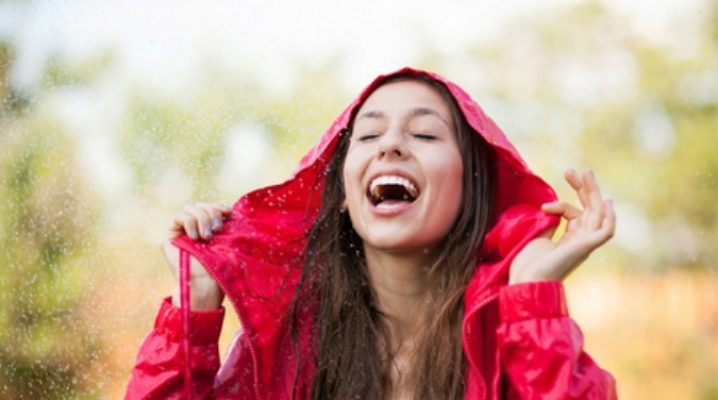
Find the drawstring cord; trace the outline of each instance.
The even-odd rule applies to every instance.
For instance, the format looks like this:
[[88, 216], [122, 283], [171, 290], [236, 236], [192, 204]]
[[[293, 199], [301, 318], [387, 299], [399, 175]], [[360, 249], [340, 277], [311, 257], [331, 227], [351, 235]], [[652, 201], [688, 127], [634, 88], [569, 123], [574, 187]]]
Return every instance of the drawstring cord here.
[[189, 255], [184, 249], [180, 249], [180, 301], [183, 333], [182, 338], [182, 350], [184, 362], [183, 364], [185, 399], [189, 400], [193, 399], [192, 392], [191, 372], [190, 341], [190, 288], [189, 282], [190, 278], [190, 268]]

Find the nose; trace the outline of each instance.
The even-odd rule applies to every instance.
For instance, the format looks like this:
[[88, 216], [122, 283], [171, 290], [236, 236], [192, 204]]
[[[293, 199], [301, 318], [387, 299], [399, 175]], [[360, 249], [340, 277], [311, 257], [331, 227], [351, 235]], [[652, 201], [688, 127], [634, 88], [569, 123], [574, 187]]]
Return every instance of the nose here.
[[405, 146], [404, 135], [397, 130], [391, 130], [382, 135], [381, 135], [377, 154], [379, 158], [395, 157], [402, 158], [407, 154], [407, 150]]

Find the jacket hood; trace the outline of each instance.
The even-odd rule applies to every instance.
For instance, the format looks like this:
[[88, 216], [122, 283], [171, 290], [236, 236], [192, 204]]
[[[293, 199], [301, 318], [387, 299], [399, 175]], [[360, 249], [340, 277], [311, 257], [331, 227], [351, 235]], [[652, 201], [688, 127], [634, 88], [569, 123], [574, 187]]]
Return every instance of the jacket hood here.
[[542, 203], [555, 200], [556, 196], [552, 188], [532, 172], [504, 134], [471, 97], [458, 86], [436, 74], [407, 67], [389, 74], [379, 76], [361, 92], [336, 119], [311, 150], [301, 160], [298, 166], [285, 182], [253, 191], [238, 199], [222, 229], [208, 241], [194, 241], [183, 235], [173, 239], [173, 244], [195, 256], [219, 283], [234, 306], [245, 328], [255, 332], [270, 328], [288, 307], [301, 272], [307, 233], [316, 217], [322, 201], [323, 173], [335, 149], [342, 130], [346, 128], [353, 112], [384, 80], [398, 74], [428, 77], [446, 86], [469, 123], [496, 151], [497, 194], [492, 225], [486, 236], [481, 250], [482, 258], [466, 291], [465, 324], [479, 306], [496, 295], [499, 287], [507, 283], [510, 263], [514, 256], [527, 242], [547, 229], [557, 225], [560, 218], [541, 212], [540, 207]]

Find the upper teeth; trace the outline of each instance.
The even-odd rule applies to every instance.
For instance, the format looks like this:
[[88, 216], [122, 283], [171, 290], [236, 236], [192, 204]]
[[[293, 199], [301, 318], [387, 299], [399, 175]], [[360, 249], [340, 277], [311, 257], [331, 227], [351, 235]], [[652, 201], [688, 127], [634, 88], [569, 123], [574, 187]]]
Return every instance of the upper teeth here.
[[400, 185], [404, 186], [409, 193], [414, 197], [418, 196], [418, 191], [414, 184], [407, 179], [400, 176], [390, 175], [386, 175], [384, 176], [380, 176], [371, 181], [369, 189], [370, 189], [370, 193], [374, 196], [379, 196], [379, 193], [376, 191], [379, 186], [384, 185]]

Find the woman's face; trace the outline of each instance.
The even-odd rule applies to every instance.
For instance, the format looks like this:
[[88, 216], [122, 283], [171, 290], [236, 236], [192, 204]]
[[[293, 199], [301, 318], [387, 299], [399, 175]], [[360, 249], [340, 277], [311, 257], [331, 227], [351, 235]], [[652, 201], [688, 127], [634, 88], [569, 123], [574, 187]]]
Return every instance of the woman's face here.
[[419, 81], [407, 80], [385, 84], [372, 93], [357, 112], [343, 169], [345, 201], [354, 229], [363, 240], [365, 248], [398, 253], [421, 251], [428, 251], [447, 234], [455, 219], [461, 204], [463, 165], [457, 143], [454, 124], [449, 106], [431, 86]]

